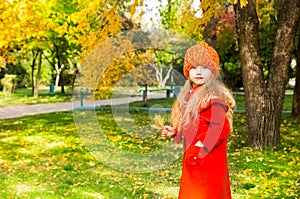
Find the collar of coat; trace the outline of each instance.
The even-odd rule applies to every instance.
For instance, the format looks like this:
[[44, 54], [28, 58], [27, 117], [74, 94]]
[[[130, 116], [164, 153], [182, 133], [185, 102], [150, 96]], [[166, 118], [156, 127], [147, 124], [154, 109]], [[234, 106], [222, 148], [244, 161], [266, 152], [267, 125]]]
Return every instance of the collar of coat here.
[[225, 113], [229, 110], [228, 106], [224, 100], [216, 96], [209, 100], [204, 108], [203, 107], [199, 107], [198, 111], [201, 112], [206, 110], [210, 108], [213, 108], [215, 106], [219, 106], [223, 107], [223, 108], [225, 112]]

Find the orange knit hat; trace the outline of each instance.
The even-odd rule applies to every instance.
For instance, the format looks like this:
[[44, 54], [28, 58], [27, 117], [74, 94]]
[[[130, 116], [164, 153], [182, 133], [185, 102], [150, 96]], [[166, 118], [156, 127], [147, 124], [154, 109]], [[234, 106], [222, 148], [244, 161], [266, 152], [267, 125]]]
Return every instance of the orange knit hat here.
[[218, 76], [219, 61], [219, 57], [215, 49], [208, 45], [208, 44], [204, 42], [200, 42], [195, 45], [191, 47], [187, 50], [185, 55], [184, 62], [183, 72], [185, 77], [188, 78], [190, 69], [195, 66], [204, 66], [210, 69], [211, 70], [213, 75], [217, 78]]

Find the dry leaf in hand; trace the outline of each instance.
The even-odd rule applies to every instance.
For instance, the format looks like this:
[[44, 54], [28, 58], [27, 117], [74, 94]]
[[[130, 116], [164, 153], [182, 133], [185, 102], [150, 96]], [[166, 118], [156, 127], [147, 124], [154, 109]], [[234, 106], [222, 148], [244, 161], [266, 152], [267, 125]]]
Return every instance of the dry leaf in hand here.
[[162, 130], [164, 126], [165, 121], [164, 117], [163, 117], [159, 115], [155, 115], [154, 119], [153, 117], [154, 124], [150, 126], [153, 128], [158, 130]]

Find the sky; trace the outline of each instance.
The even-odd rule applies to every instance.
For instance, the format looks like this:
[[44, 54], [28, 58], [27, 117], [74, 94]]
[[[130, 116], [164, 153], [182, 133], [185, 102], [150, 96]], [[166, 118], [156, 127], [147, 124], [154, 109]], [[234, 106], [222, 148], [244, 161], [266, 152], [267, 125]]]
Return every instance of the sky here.
[[167, 0], [162, 0], [162, 2], [158, 2], [157, 0], [144, 0], [144, 6], [141, 6], [138, 12], [144, 12], [141, 22], [142, 28], [150, 28], [154, 27], [157, 28], [161, 26], [160, 14], [160, 10], [162, 6], [166, 5]]
[[[140, 13], [142, 11], [144, 12], [143, 19], [142, 17], [141, 22], [142, 28], [158, 28], [161, 26], [160, 13], [160, 9], [165, 6], [167, 5], [167, 0], [161, 0], [161, 2], [160, 2], [157, 0], [144, 0], [144, 6], [142, 6], [138, 9], [138, 13]], [[200, 4], [200, 0], [194, 0], [193, 5], [192, 3], [192, 8], [197, 9], [199, 8]], [[196, 16], [200, 17], [202, 16], [202, 12], [200, 11], [198, 11], [196, 15]]]

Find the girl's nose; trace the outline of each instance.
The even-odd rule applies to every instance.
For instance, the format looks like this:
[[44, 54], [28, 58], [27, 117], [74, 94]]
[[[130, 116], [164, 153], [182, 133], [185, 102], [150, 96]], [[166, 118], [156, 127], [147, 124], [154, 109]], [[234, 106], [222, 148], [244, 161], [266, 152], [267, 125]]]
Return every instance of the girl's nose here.
[[199, 67], [196, 68], [196, 73], [199, 74], [201, 74], [201, 68]]

